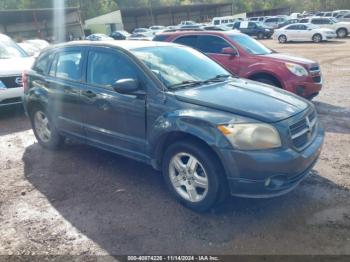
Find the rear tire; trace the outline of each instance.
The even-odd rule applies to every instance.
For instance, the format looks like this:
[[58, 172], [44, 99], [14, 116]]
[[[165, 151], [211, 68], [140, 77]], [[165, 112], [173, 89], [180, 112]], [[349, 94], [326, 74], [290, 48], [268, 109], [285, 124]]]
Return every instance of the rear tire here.
[[336, 31], [338, 38], [345, 38], [348, 34], [348, 32], [346, 28], [341, 28]]
[[286, 36], [284, 35], [280, 35], [278, 38], [279, 42], [282, 43], [287, 43], [287, 41], [288, 41]]
[[45, 148], [52, 150], [59, 148], [64, 142], [65, 138], [59, 134], [48, 113], [42, 107], [37, 107], [32, 110], [30, 114], [30, 118], [35, 136], [40, 145]]
[[166, 151], [163, 158], [162, 171], [165, 182], [169, 190], [175, 198], [175, 199], [185, 206], [197, 212], [202, 212], [206, 211], [212, 207], [217, 203], [223, 201], [227, 196], [228, 192], [223, 170], [220, 164], [216, 161], [216, 157], [212, 152], [196, 141], [188, 140], [184, 140], [184, 141], [173, 143]]
[[318, 43], [322, 42], [322, 36], [319, 34], [315, 34], [312, 38], [312, 39], [314, 43]]

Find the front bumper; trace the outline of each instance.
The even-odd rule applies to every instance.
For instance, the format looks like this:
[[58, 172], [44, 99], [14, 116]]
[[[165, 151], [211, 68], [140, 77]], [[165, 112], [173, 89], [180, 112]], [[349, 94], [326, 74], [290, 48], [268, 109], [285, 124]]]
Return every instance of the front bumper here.
[[298, 152], [292, 149], [282, 149], [263, 151], [253, 151], [221, 150], [221, 156], [227, 176], [228, 184], [232, 195], [236, 196], [252, 198], [265, 198], [278, 196], [287, 193], [296, 187], [309, 173], [317, 161], [320, 154], [324, 138], [324, 132], [322, 128], [319, 128], [318, 132], [313, 141], [308, 147], [301, 152]]
[[314, 74], [316, 75], [311, 75], [302, 78], [294, 76], [286, 81], [285, 83], [284, 81], [284, 88], [289, 91], [299, 95], [306, 98], [315, 97], [321, 91], [323, 83], [322, 75], [320, 74]]
[[9, 106], [20, 104], [22, 103], [23, 92], [23, 88], [3, 88], [5, 89], [0, 89], [0, 107], [4, 107]]

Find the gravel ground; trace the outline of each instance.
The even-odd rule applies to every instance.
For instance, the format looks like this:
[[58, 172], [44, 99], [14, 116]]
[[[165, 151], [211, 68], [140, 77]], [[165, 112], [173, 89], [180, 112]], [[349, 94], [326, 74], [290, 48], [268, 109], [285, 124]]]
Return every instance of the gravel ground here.
[[321, 62], [325, 83], [323, 91], [314, 101], [327, 132], [325, 144], [319, 161], [309, 177], [296, 189], [287, 195], [274, 199], [254, 200], [230, 198], [224, 204], [205, 214], [197, 214], [176, 203], [168, 194], [159, 173], [140, 163], [80, 144], [68, 143], [61, 151], [53, 152], [42, 149], [36, 142], [27, 119], [19, 110], [7, 110], [0, 115], [0, 255], [19, 254], [33, 255], [48, 254], [90, 255], [119, 254], [313, 254], [350, 254], [350, 58], [350, 39], [321, 44], [305, 43], [280, 45], [270, 39], [262, 42], [268, 46], [278, 51], [307, 57]]

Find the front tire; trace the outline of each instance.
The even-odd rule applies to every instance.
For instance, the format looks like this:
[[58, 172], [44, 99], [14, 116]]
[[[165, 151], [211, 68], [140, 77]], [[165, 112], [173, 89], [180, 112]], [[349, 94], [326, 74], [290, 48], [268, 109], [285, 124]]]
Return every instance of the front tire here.
[[287, 37], [284, 35], [280, 35], [278, 38], [279, 42], [282, 43], [286, 43], [287, 41]]
[[35, 137], [41, 146], [45, 148], [53, 150], [59, 148], [64, 142], [64, 137], [59, 134], [49, 115], [46, 111], [39, 107], [33, 110], [30, 115], [32, 125]]
[[226, 186], [223, 182], [223, 172], [221, 166], [218, 162], [215, 155], [202, 145], [191, 140], [187, 141], [178, 142], [170, 146], [166, 151], [164, 156], [162, 168], [164, 179], [169, 190], [177, 200], [185, 206], [195, 211], [200, 212], [206, 211], [212, 207], [220, 200], [221, 201], [226, 198], [227, 193]]

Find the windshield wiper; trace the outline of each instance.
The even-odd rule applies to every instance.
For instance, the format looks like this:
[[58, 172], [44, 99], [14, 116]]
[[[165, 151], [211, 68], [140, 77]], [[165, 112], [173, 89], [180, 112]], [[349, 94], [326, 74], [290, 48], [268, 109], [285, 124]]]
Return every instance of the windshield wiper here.
[[231, 77], [231, 75], [225, 74], [220, 74], [222, 75], [218, 75], [213, 78], [211, 78], [202, 82], [203, 83], [218, 82], [222, 82], [226, 80], [227, 78]]
[[175, 89], [179, 88], [183, 88], [191, 86], [199, 85], [203, 83], [202, 81], [188, 80], [182, 82], [181, 83], [175, 84], [168, 86], [168, 88]]

